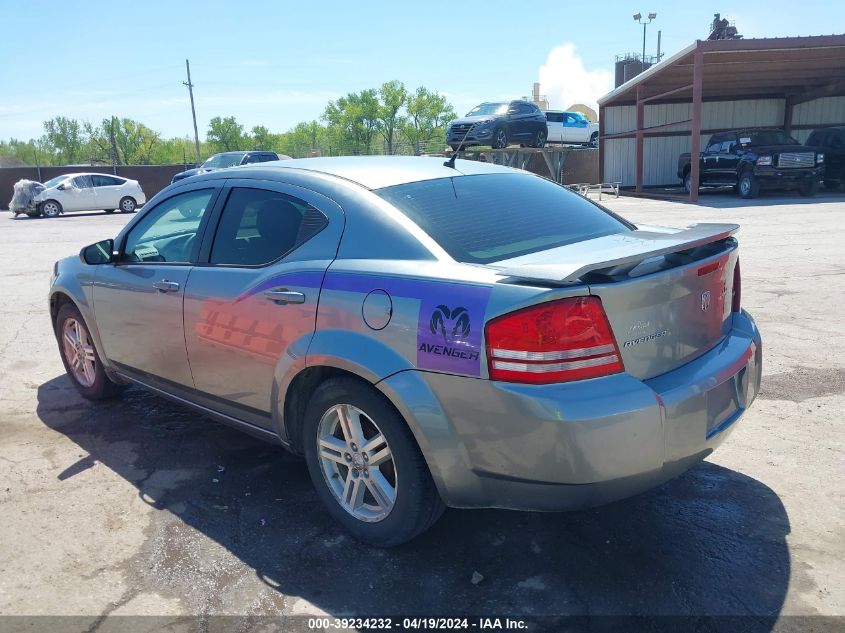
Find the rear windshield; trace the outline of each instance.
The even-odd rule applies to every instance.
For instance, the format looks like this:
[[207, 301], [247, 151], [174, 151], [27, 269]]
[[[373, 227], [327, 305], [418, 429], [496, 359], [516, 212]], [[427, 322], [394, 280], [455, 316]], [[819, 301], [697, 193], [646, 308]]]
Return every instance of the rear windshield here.
[[595, 204], [559, 185], [535, 176], [516, 174], [485, 174], [416, 182], [381, 189], [374, 192], [396, 207], [419, 226], [456, 260], [461, 262], [486, 264], [572, 243], [629, 230], [633, 227]]

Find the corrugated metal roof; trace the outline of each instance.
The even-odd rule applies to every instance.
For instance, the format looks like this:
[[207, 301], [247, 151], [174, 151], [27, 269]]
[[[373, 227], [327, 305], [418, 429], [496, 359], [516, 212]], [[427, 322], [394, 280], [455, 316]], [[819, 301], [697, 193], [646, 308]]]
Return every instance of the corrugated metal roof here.
[[648, 99], [685, 86], [690, 86], [685, 90], [674, 93], [665, 100], [690, 99], [694, 56], [697, 50], [702, 50], [704, 64], [703, 99], [740, 98], [799, 95], [815, 90], [828, 90], [822, 96], [845, 94], [845, 35], [726, 40], [698, 40], [667, 59], [653, 66], [599, 99], [600, 107], [636, 103], [637, 88], [644, 85], [644, 98]]

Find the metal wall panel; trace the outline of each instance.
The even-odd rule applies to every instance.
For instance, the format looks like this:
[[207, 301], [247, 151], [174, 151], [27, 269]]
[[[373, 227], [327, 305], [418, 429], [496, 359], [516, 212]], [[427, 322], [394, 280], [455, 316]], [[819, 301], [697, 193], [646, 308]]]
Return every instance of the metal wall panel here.
[[[785, 103], [784, 99], [761, 99], [736, 101], [706, 102], [702, 104], [702, 129], [727, 129], [744, 127], [783, 126]], [[690, 136], [662, 136], [644, 138], [644, 162], [643, 185], [648, 186], [679, 184], [677, 165], [680, 154], [690, 151]], [[622, 181], [623, 186], [634, 186], [636, 175], [636, 148], [635, 139], [612, 139], [604, 141], [604, 182]], [[645, 127], [651, 127], [691, 118], [691, 103], [647, 104], [644, 113]], [[605, 134], [611, 134], [632, 131], [636, 129], [636, 106], [616, 106], [605, 108]], [[688, 131], [691, 127], [690, 122], [667, 128], [667, 131]], [[701, 135], [701, 146], [703, 150], [710, 137], [710, 133]]]
[[605, 134], [616, 134], [635, 130], [636, 126], [636, 106], [616, 106], [614, 107], [609, 107], [604, 110], [605, 122]]
[[793, 111], [793, 125], [817, 125], [830, 124], [845, 125], [845, 97], [840, 96], [838, 97], [828, 97], [822, 98], [796, 105]]

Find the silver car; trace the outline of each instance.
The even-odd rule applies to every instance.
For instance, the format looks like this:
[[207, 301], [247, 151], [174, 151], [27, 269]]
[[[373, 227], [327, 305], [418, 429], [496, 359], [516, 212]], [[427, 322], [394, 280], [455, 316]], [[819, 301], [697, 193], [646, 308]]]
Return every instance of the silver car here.
[[740, 308], [740, 273], [735, 224], [700, 224], [681, 229], [638, 227], [565, 188], [526, 172], [479, 162], [417, 157], [355, 157], [293, 160], [209, 173], [181, 181], [158, 193], [115, 239], [98, 242], [55, 264], [48, 302], [63, 362], [73, 383], [84, 397], [95, 400], [115, 396], [125, 384], [137, 384], [304, 456], [317, 493], [331, 514], [357, 538], [377, 546], [396, 546], [433, 525], [445, 507], [565, 510], [605, 503], [645, 491], [690, 468], [722, 443], [758, 393], [761, 370], [761, 338], [752, 318]]

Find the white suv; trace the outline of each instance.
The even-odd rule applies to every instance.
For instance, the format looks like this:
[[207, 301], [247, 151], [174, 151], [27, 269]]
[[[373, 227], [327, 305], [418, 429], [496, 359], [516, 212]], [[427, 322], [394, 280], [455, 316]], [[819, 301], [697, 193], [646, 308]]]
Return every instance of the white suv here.
[[103, 209], [107, 214], [119, 209], [123, 212], [134, 212], [136, 207], [146, 203], [146, 197], [137, 181], [111, 175], [95, 173], [76, 173], [56, 177], [44, 183], [45, 189], [34, 197], [34, 202], [41, 214], [47, 217], [55, 217], [66, 211], [98, 210]]
[[590, 122], [582, 113], [575, 111], [560, 111], [550, 110], [545, 112], [548, 130], [547, 143], [581, 144], [598, 147], [598, 123]]

